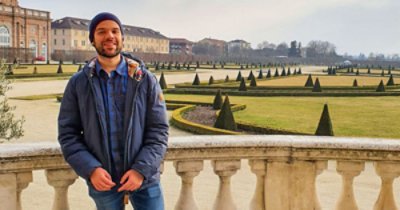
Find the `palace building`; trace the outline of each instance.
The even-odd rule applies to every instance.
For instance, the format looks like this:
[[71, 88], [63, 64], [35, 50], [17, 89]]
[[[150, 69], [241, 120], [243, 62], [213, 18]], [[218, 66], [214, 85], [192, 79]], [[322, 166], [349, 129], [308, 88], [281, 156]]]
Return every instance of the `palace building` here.
[[[51, 25], [52, 35], [52, 48], [53, 52], [60, 51], [94, 51], [94, 49], [89, 41], [89, 32], [88, 27], [90, 23], [90, 20], [70, 17], [64, 17], [64, 18], [53, 21]], [[137, 52], [152, 53], [169, 54], [169, 39], [160, 33], [151, 29], [132, 26], [127, 25], [123, 25], [124, 35], [124, 51], [129, 52]]]
[[[17, 0], [0, 0], [0, 50], [3, 54], [3, 58], [7, 58], [9, 60], [14, 58], [27, 60], [35, 58], [42, 60], [47, 60], [50, 56], [50, 35], [51, 25], [50, 12], [24, 8], [20, 7]], [[29, 55], [25, 53], [29, 51]]]

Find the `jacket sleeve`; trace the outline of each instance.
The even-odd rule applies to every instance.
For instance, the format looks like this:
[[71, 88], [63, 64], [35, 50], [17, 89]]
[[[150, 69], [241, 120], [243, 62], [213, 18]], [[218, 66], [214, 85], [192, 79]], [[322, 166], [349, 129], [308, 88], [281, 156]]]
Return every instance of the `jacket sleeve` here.
[[65, 159], [75, 171], [77, 174], [87, 180], [88, 180], [93, 170], [97, 167], [101, 167], [101, 163], [90, 153], [86, 145], [83, 140], [83, 128], [81, 123], [81, 119], [78, 102], [77, 94], [75, 86], [76, 77], [72, 77], [68, 83], [64, 93], [62, 101], [58, 118], [58, 140], [61, 146], [61, 149]]
[[166, 106], [163, 94], [161, 89], [154, 75], [153, 77], [149, 80], [151, 84], [148, 93], [148, 99], [145, 124], [142, 148], [140, 150], [138, 155], [137, 155], [131, 168], [137, 171], [143, 175], [145, 179], [149, 178], [157, 172], [163, 159], [167, 149], [168, 139], [168, 130], [169, 128], [167, 115]]

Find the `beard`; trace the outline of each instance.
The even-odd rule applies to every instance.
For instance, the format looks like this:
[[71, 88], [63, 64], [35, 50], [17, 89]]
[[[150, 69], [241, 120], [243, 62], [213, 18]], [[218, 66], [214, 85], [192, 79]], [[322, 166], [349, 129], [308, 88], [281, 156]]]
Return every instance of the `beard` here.
[[117, 56], [119, 56], [119, 54], [120, 54], [122, 50], [122, 46], [120, 46], [119, 42], [117, 42], [116, 49], [112, 52], [107, 52], [103, 47], [101, 43], [100, 44], [99, 46], [97, 45], [96, 44], [95, 48], [98, 54], [104, 57], [109, 58], [113, 58]]

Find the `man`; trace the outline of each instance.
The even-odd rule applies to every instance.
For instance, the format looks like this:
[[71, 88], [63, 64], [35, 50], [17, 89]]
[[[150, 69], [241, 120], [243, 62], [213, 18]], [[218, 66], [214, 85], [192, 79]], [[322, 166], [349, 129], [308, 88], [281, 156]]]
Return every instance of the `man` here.
[[97, 57], [89, 61], [82, 70], [72, 76], [65, 90], [58, 119], [59, 136], [58, 137], [65, 160], [69, 163], [76, 173], [87, 181], [89, 188], [89, 194], [94, 200], [98, 210], [123, 210], [128, 197], [135, 210], [164, 210], [164, 203], [159, 181], [160, 177], [160, 165], [166, 151], [168, 135], [168, 126], [165, 103], [161, 89], [155, 77], [144, 66], [143, 62], [127, 54], [121, 53], [123, 42], [123, 30], [120, 20], [114, 15], [110, 13], [100, 13], [92, 19], [89, 28], [89, 39], [97, 52]]

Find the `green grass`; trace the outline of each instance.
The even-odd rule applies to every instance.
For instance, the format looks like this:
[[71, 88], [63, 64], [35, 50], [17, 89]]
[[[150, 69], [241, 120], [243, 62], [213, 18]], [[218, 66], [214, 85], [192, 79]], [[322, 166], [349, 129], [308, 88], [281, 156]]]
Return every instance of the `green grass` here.
[[38, 95], [24, 96], [16, 97], [12, 97], [9, 99], [22, 100], [40, 100], [56, 98], [58, 96], [62, 96], [63, 94], [61, 93], [57, 93], [59, 94], [48, 94]]
[[[231, 103], [246, 104], [248, 109], [234, 113], [235, 119], [279, 129], [284, 129], [312, 134], [315, 132], [323, 107], [323, 103], [328, 103], [335, 136], [367, 137], [390, 138], [400, 138], [400, 120], [400, 113], [399, 109], [400, 105], [400, 101], [398, 97], [325, 97], [318, 98], [306, 97], [236, 97], [230, 96]], [[166, 94], [166, 100], [182, 100], [191, 101], [212, 102], [214, 96], [186, 95], [178, 95]]]
[[[37, 67], [37, 74], [46, 73], [57, 73], [58, 68], [58, 64], [42, 64], [40, 65], [20, 65], [18, 68], [14, 69], [14, 74], [18, 75], [19, 74], [32, 74], [35, 66]], [[62, 65], [62, 69], [64, 73], [72, 73], [77, 72], [79, 65], [71, 65], [67, 64], [69, 65]]]

